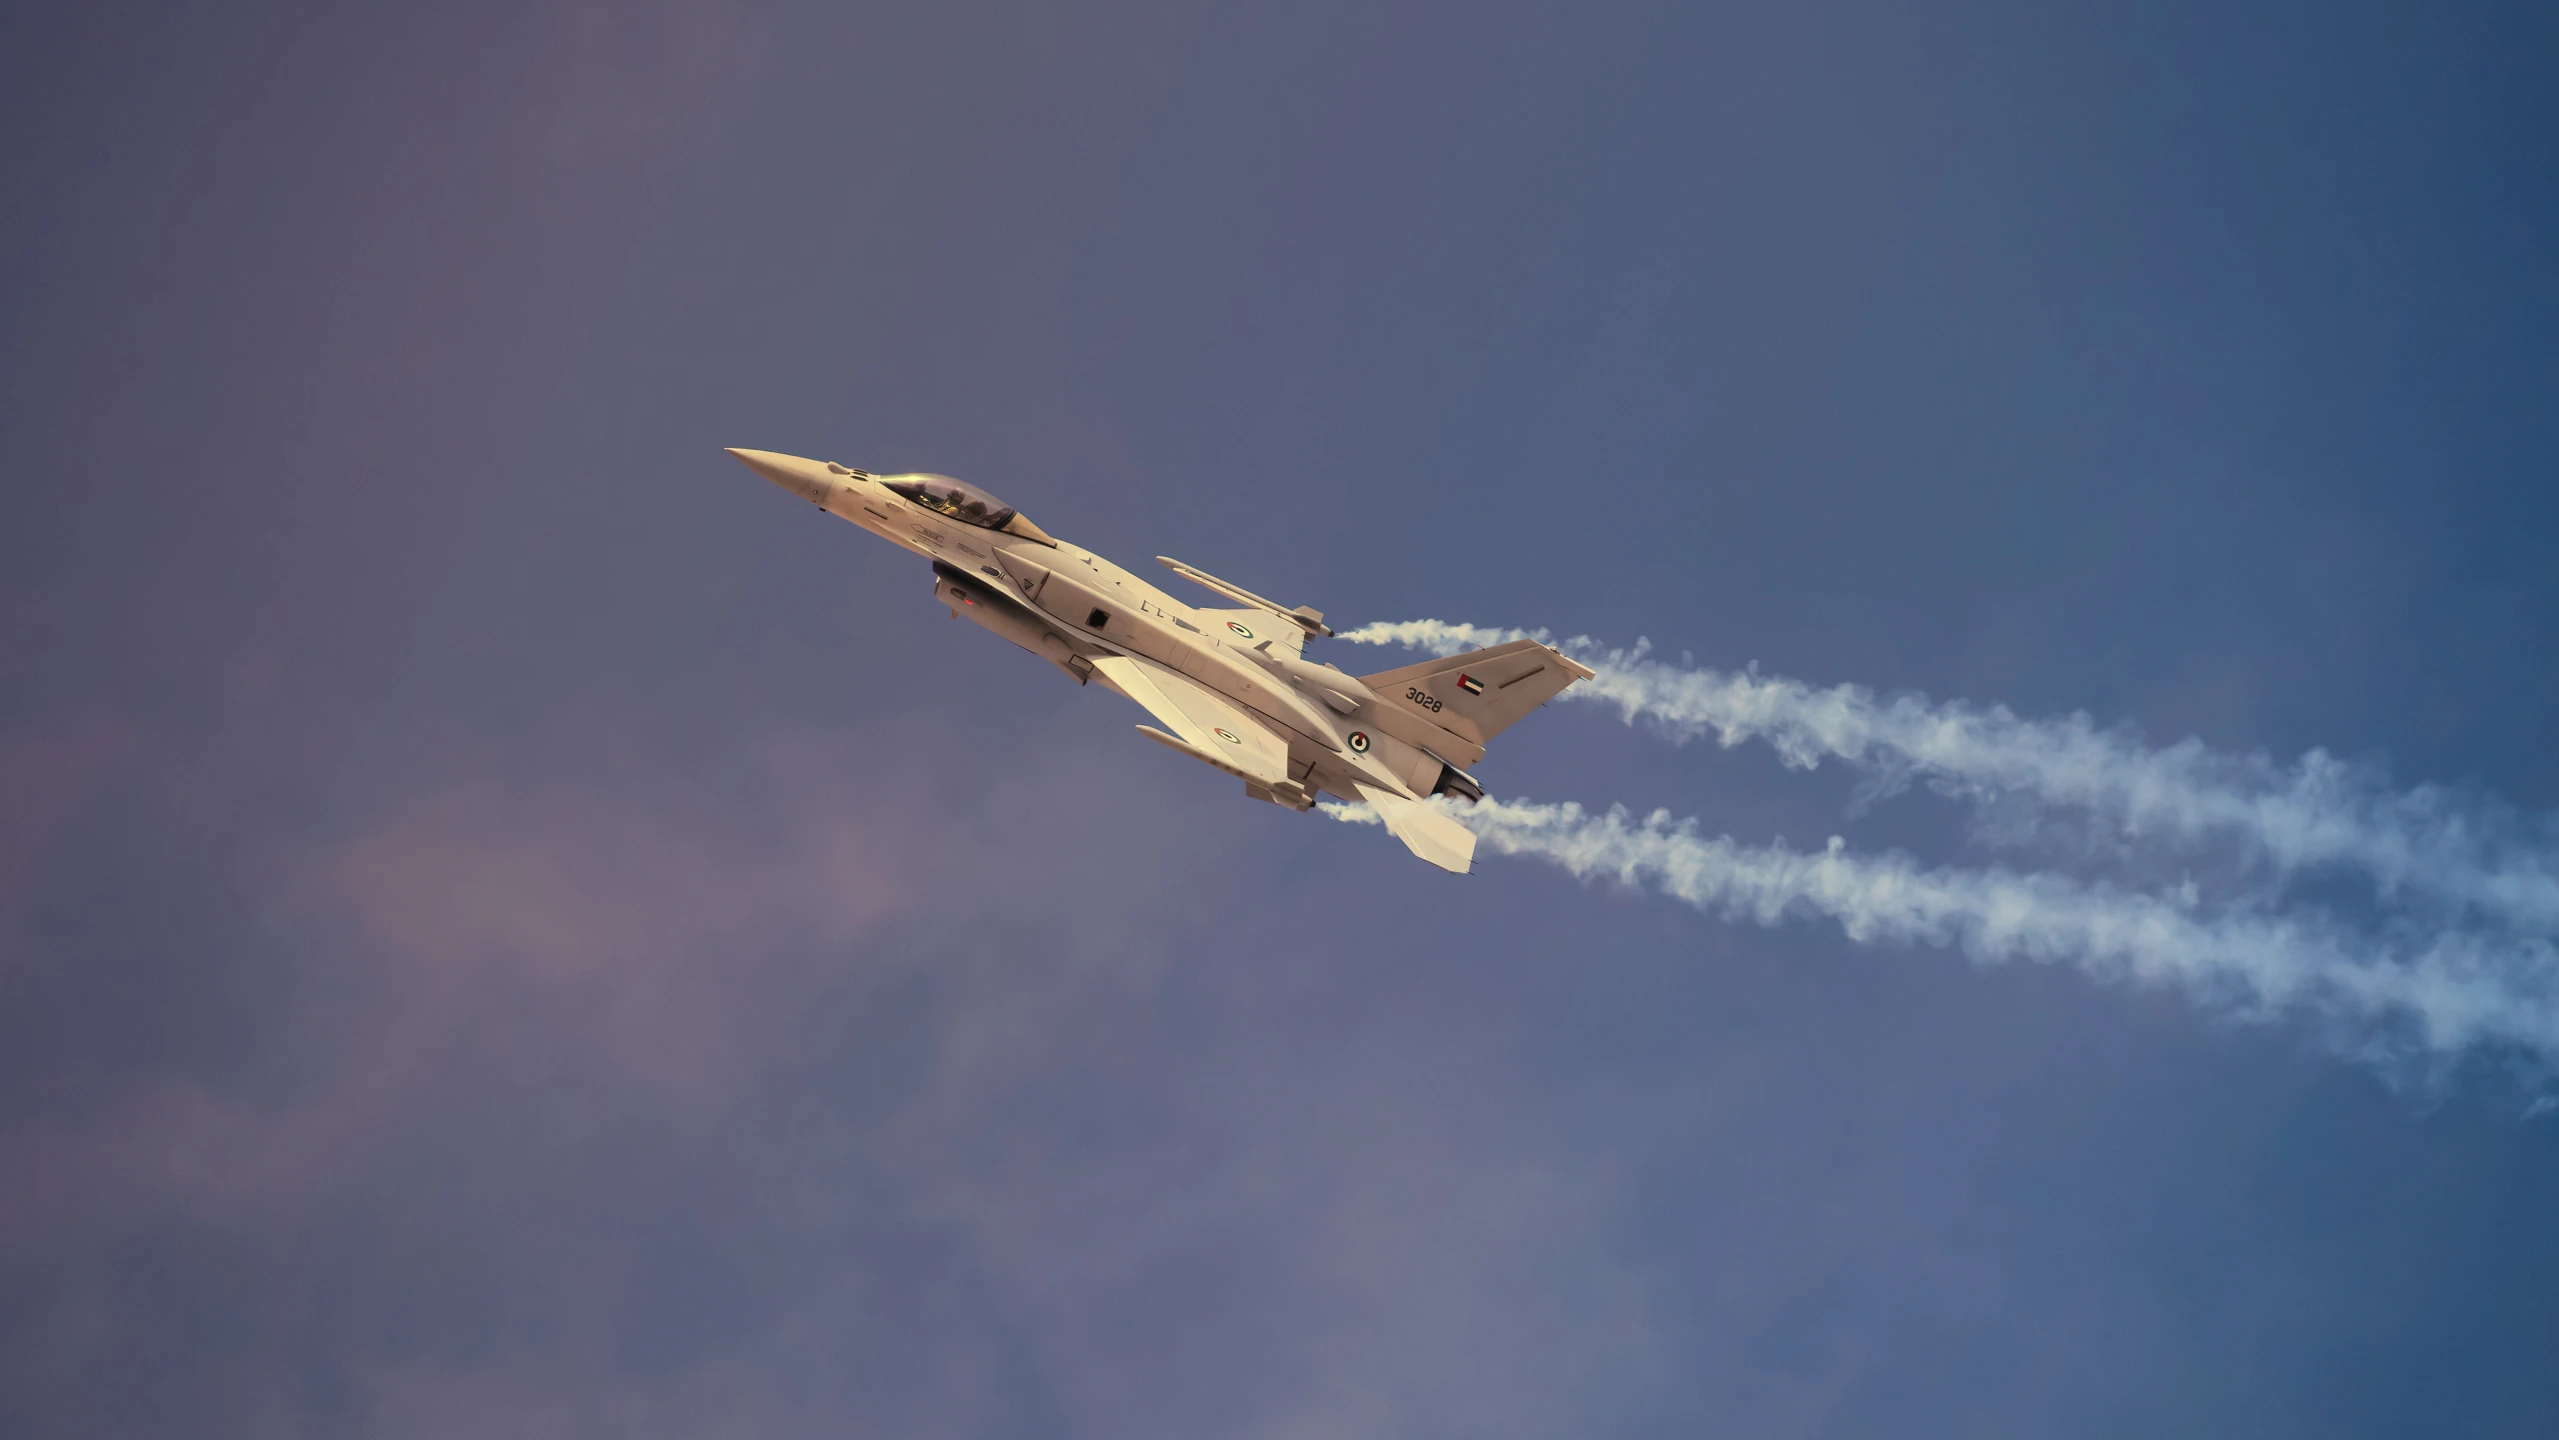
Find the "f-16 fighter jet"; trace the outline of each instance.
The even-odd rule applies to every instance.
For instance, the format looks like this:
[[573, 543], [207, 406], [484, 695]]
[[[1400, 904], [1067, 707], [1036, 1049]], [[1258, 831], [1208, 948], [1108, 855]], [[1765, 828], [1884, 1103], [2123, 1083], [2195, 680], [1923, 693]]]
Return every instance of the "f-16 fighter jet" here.
[[732, 448], [729, 453], [786, 491], [930, 560], [940, 603], [1056, 666], [1081, 685], [1096, 678], [1144, 708], [1167, 728], [1137, 727], [1146, 737], [1243, 780], [1247, 796], [1304, 812], [1321, 792], [1369, 805], [1415, 856], [1454, 873], [1469, 870], [1477, 837], [1424, 799], [1442, 794], [1477, 801], [1485, 791], [1469, 773], [1492, 738], [1548, 699], [1594, 672], [1544, 644], [1526, 639], [1360, 677], [1303, 658], [1305, 641], [1334, 634], [1316, 609], [1288, 608], [1165, 556], [1159, 563], [1239, 608], [1194, 609], [1109, 561], [1053, 536], [978, 486], [936, 474], [883, 475], [778, 453]]

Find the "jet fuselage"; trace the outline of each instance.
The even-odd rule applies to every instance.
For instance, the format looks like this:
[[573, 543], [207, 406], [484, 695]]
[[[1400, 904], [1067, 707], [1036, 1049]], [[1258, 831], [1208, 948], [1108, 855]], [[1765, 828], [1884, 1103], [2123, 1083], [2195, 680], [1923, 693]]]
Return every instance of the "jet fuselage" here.
[[[1337, 712], [1323, 697], [1365, 696], [1357, 678], [1301, 659], [1305, 628], [1276, 615], [1210, 611], [1191, 607], [1115, 563], [1063, 539], [986, 528], [909, 499], [889, 486], [926, 477], [880, 475], [778, 453], [740, 450], [731, 453], [787, 491], [934, 563], [937, 597], [954, 611], [1051, 662], [1081, 683], [1098, 673], [1091, 662], [1114, 655], [1136, 655], [1173, 669], [1247, 709], [1287, 736], [1288, 778], [1304, 791], [1321, 790], [1357, 802], [1360, 781], [1410, 796], [1429, 795], [1440, 782], [1442, 767], [1474, 764], [1463, 743], [1425, 748], [1397, 738], [1372, 717], [1383, 706], [1366, 699], [1350, 713]], [[1306, 671], [1339, 677], [1333, 686], [1316, 683]], [[1286, 804], [1294, 797], [1283, 787], [1273, 797]]]
[[1296, 810], [1310, 809], [1318, 791], [1366, 805], [1421, 859], [1463, 874], [1471, 864], [1474, 834], [1426, 801], [1436, 794], [1479, 800], [1484, 790], [1468, 773], [1493, 735], [1591, 671], [1541, 643], [1524, 639], [1360, 678], [1303, 658], [1305, 639], [1333, 634], [1311, 608], [1289, 609], [1164, 556], [1158, 561], [1242, 608], [1193, 608], [1103, 557], [1052, 536], [983, 490], [943, 475], [883, 475], [773, 452], [733, 449], [730, 453], [777, 486], [930, 561], [939, 602], [1054, 665], [1081, 684], [1097, 678], [1171, 726], [1171, 733], [1140, 725], [1140, 733], [1244, 780], [1248, 795]]

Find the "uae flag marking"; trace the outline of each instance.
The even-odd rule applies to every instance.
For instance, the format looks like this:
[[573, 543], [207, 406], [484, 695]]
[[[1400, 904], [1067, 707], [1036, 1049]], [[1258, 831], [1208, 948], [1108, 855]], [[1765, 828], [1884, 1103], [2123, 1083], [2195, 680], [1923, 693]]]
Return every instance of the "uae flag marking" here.
[[1483, 682], [1467, 674], [1461, 673], [1457, 680], [1460, 688], [1470, 695], [1480, 695], [1485, 689]]

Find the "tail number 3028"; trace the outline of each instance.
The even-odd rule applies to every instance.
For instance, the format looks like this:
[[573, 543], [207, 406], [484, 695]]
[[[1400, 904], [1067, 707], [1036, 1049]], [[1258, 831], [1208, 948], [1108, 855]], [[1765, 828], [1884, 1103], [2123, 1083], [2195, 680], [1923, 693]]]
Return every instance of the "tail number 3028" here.
[[1408, 688], [1407, 698], [1425, 710], [1436, 713], [1442, 709], [1443, 701], [1439, 698], [1425, 693], [1416, 688]]

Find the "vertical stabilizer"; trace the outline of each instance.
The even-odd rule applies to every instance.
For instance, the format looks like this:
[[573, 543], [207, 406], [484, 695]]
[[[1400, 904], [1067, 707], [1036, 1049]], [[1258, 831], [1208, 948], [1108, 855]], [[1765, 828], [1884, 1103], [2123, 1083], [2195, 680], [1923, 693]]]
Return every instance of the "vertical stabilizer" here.
[[1391, 705], [1400, 705], [1479, 748], [1572, 683], [1590, 678], [1595, 672], [1539, 641], [1524, 639], [1357, 678]]

